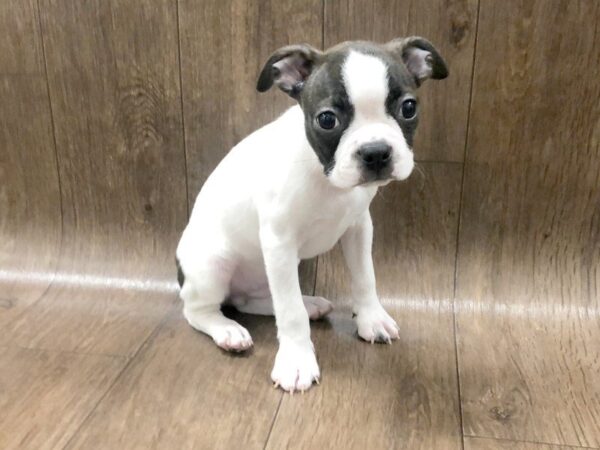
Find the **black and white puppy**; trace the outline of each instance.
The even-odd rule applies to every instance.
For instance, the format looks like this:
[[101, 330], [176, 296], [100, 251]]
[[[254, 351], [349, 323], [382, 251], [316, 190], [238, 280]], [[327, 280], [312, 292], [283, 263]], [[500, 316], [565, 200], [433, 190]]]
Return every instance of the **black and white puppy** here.
[[275, 316], [278, 330], [279, 348], [271, 375], [273, 381], [287, 391], [306, 390], [319, 379], [320, 373], [310, 335], [309, 319], [318, 319], [333, 308], [325, 298], [302, 295], [298, 277], [298, 261], [329, 251], [340, 239], [352, 280], [353, 309], [360, 337], [368, 341], [390, 342], [399, 337], [397, 325], [379, 303], [371, 253], [373, 228], [368, 207], [379, 187], [392, 181], [407, 179], [414, 167], [412, 142], [419, 115], [419, 105], [416, 90], [427, 78], [442, 79], [448, 75], [446, 64], [431, 43], [421, 37], [408, 37], [381, 44], [360, 41], [343, 43], [323, 52], [305, 44], [282, 47], [271, 56], [259, 77], [257, 88], [261, 93], [275, 85], [299, 102], [279, 118], [248, 136], [232, 149], [209, 177], [197, 197], [190, 221], [183, 234], [177, 249], [184, 316], [192, 327], [211, 336], [218, 346], [227, 350], [242, 351], [254, 345], [246, 328], [222, 315], [220, 307], [225, 300], [242, 312]]

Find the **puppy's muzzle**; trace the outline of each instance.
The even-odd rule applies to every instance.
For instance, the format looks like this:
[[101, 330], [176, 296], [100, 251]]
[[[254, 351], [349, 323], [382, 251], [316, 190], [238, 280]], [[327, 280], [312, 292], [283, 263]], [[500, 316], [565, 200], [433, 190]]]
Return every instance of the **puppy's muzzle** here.
[[377, 141], [364, 144], [357, 150], [357, 155], [363, 167], [369, 178], [373, 177], [376, 179], [384, 178], [390, 175], [392, 162], [392, 147], [384, 141]]

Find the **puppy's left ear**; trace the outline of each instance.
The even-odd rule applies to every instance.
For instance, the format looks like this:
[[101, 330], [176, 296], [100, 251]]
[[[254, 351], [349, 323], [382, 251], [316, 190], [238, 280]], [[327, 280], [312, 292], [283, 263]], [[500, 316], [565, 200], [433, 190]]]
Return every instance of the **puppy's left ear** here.
[[396, 56], [400, 58], [406, 66], [409, 72], [413, 75], [418, 86], [427, 79], [445, 79], [448, 75], [448, 69], [446, 63], [438, 52], [429, 41], [421, 37], [415, 36], [412, 37], [395, 39], [385, 44], [385, 47]]
[[257, 88], [258, 92], [265, 92], [275, 84], [283, 91], [292, 97], [297, 99], [304, 86], [304, 83], [311, 73], [313, 69], [319, 62], [322, 56], [322, 52], [307, 44], [292, 45], [281, 48], [272, 54], [262, 70], [258, 79]]

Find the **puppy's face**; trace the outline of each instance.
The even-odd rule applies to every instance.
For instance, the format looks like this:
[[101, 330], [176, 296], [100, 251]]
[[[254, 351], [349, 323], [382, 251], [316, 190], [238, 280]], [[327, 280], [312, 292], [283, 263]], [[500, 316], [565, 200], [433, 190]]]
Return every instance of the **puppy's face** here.
[[304, 111], [306, 135], [332, 184], [342, 189], [368, 183], [385, 184], [393, 179], [403, 180], [409, 176], [414, 166], [412, 147], [413, 137], [418, 121], [420, 110], [416, 90], [425, 78], [444, 78], [448, 75], [445, 63], [429, 42], [421, 38], [398, 39], [384, 45], [365, 42], [346, 42], [323, 53], [306, 45], [285, 47], [274, 54], [263, 70], [259, 79], [258, 89], [263, 92], [274, 83], [298, 101]]

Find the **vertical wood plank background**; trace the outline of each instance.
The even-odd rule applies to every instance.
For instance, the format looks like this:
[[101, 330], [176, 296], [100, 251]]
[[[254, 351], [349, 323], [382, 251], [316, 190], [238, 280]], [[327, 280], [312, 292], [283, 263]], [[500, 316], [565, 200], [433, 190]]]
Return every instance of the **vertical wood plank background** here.
[[[248, 443], [249, 448], [324, 447], [333, 442], [340, 448], [537, 448], [600, 447], [600, 397], [598, 344], [600, 337], [600, 2], [587, 0], [205, 0], [7, 0], [0, 2], [0, 392], [11, 392], [0, 398], [0, 447], [127, 447], [132, 442], [177, 448]], [[272, 319], [236, 317], [250, 328], [258, 348], [250, 359], [227, 359], [180, 320], [173, 263], [174, 250], [199, 188], [230, 147], [294, 103], [280, 92], [256, 93], [256, 76], [273, 50], [290, 43], [307, 42], [322, 49], [346, 39], [387, 40], [414, 33], [431, 39], [450, 65], [450, 78], [421, 87], [424, 116], [417, 133], [415, 153], [420, 167], [408, 182], [384, 188], [372, 206], [375, 229], [374, 256], [381, 298], [402, 327], [401, 340], [389, 350], [355, 343], [348, 307], [347, 278], [339, 249], [301, 266], [303, 291], [331, 297], [337, 307], [330, 321], [314, 325], [313, 335], [325, 379], [331, 380], [302, 399], [284, 397], [265, 382], [276, 348]], [[245, 392], [225, 397], [223, 378], [230, 386], [244, 386]], [[216, 416], [198, 409], [198, 402], [219, 406]], [[51, 402], [58, 398], [71, 407], [66, 415]], [[380, 384], [378, 399], [360, 396]], [[170, 394], [158, 403], [154, 386]], [[28, 410], [40, 411], [31, 426]], [[81, 389], [78, 369], [90, 390]], [[259, 403], [260, 414], [247, 414]], [[365, 428], [359, 435], [343, 430]], [[348, 391], [356, 404], [347, 404]]]
[[599, 2], [482, 0], [463, 196], [463, 210], [459, 242], [457, 288], [460, 362], [465, 433], [522, 440], [596, 447], [600, 446], [599, 324], [600, 276], [600, 85], [597, 75], [600, 64]]
[[[42, 52], [38, 11], [35, 1], [12, 0], [0, 3], [0, 247], [0, 326], [2, 330], [43, 294], [52, 280], [58, 260], [61, 236], [61, 202], [52, 121]], [[7, 332], [0, 334], [0, 344], [8, 340]]]

